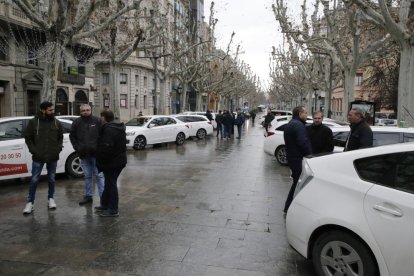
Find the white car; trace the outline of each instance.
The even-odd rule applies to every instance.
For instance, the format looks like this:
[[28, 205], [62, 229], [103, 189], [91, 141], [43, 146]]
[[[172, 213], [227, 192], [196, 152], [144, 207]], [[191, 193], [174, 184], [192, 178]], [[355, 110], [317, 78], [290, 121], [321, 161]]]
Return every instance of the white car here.
[[[285, 146], [284, 136], [283, 135], [285, 127], [289, 121], [285, 120], [284, 121], [280, 121], [271, 127], [265, 135], [266, 137], [264, 141], [264, 152], [270, 155], [274, 155], [277, 161], [282, 165], [287, 165], [286, 153]], [[337, 136], [342, 138], [344, 135], [346, 140], [349, 131], [349, 127], [345, 127], [338, 124], [329, 120], [323, 120], [323, 124], [326, 125], [332, 129], [334, 136], [337, 132], [340, 133], [346, 133], [341, 136]], [[306, 124], [312, 124], [313, 120], [308, 120]], [[340, 151], [340, 149], [336, 149], [336, 151]]]
[[287, 239], [291, 246], [304, 257], [312, 260], [317, 275], [413, 275], [414, 267], [413, 257], [414, 251], [413, 241], [414, 215], [414, 143], [397, 144], [341, 153], [340, 159], [337, 155], [327, 155], [303, 160], [303, 170], [292, 203], [289, 208], [286, 218]]
[[126, 129], [127, 147], [137, 150], [144, 149], [148, 145], [171, 142], [175, 142], [178, 146], [182, 144], [189, 138], [189, 126], [186, 124], [171, 116], [157, 115], [152, 116], [142, 116], [132, 119], [126, 123]]
[[[31, 177], [32, 160], [32, 156], [28, 149], [23, 136], [29, 120], [33, 118], [32, 116], [26, 116], [24, 117], [16, 117], [0, 118], [0, 180], [28, 177]], [[64, 132], [63, 149], [60, 153], [58, 162], [57, 164], [56, 173], [66, 173], [73, 177], [82, 177], [83, 173], [78, 155], [75, 152], [69, 139], [69, 133], [71, 126], [71, 121], [60, 119]], [[42, 171], [42, 175], [48, 174], [45, 165]]]
[[206, 136], [214, 134], [213, 133], [213, 128], [212, 124], [207, 118], [207, 117], [200, 115], [173, 115], [173, 117], [185, 123], [189, 126], [189, 136], [192, 137], [197, 137], [198, 139], [202, 139], [206, 138]]
[[71, 121], [73, 122], [75, 120], [81, 116], [73, 115], [59, 115], [54, 117], [56, 117], [56, 118], [60, 120], [61, 119]]
[[[206, 112], [200, 111], [188, 111], [184, 112], [176, 115], [199, 115], [206, 116]], [[217, 114], [213, 112], [211, 112], [211, 113], [213, 120], [211, 122], [214, 130], [215, 129], [217, 128], [217, 124], [215, 120]]]

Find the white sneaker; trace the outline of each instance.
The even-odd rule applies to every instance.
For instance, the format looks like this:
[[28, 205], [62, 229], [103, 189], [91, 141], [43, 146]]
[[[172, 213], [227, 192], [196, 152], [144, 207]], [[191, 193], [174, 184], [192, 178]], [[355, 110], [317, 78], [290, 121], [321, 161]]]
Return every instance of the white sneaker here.
[[53, 198], [50, 198], [48, 202], [48, 208], [51, 209], [56, 209], [56, 204]]
[[23, 211], [23, 214], [28, 214], [32, 213], [33, 209], [34, 211], [33, 203], [29, 202], [28, 202], [25, 207]]

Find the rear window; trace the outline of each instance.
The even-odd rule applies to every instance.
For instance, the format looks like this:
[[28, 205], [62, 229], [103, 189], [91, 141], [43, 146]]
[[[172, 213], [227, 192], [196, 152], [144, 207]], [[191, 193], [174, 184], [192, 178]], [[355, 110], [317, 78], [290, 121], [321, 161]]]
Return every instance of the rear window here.
[[400, 133], [396, 132], [398, 133], [386, 132], [388, 133], [382, 132], [374, 132], [373, 135], [373, 145], [374, 147], [383, 145], [394, 144], [400, 143]]

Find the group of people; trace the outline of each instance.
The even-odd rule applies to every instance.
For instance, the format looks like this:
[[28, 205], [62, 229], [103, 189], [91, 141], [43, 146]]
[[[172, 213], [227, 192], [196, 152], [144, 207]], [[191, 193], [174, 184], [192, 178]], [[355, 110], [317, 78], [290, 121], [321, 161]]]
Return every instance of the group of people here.
[[[237, 135], [238, 133], [237, 139], [241, 139], [242, 129], [245, 124], [246, 116], [239, 108], [236, 115], [230, 110], [224, 110], [223, 113], [221, 109], [216, 116], [215, 120], [217, 124], [217, 136], [226, 139], [230, 139], [234, 132], [234, 126], [238, 127], [237, 128]], [[253, 111], [249, 114], [252, 119], [252, 124], [254, 124], [254, 120], [257, 114]]]
[[[323, 114], [320, 110], [313, 113], [313, 124], [305, 126], [307, 118], [307, 111], [303, 106], [299, 106], [293, 109], [292, 120], [286, 126], [284, 130], [284, 138], [286, 149], [286, 155], [292, 178], [293, 181], [285, 203], [284, 212], [286, 214], [291, 203], [300, 176], [302, 171], [302, 161], [305, 156], [313, 155], [332, 152], [334, 148], [332, 132], [330, 128], [322, 124], [323, 118]], [[349, 151], [363, 148], [372, 147], [373, 143], [373, 133], [369, 125], [365, 120], [365, 111], [359, 108], [352, 108], [347, 115], [351, 130], [347, 139], [344, 151]]]
[[[114, 114], [111, 110], [103, 110], [100, 114], [100, 118], [92, 115], [91, 108], [88, 104], [82, 104], [80, 108], [80, 116], [72, 124], [69, 137], [74, 149], [80, 158], [85, 181], [85, 194], [78, 205], [93, 203], [93, 178], [96, 177], [96, 184], [100, 199], [100, 204], [94, 208], [99, 215], [105, 217], [118, 217], [118, 197], [117, 179], [127, 162], [125, 124], [115, 121]], [[56, 203], [54, 199], [56, 166], [59, 159], [59, 154], [63, 148], [63, 131], [61, 123], [54, 116], [54, 107], [52, 103], [45, 101], [40, 104], [40, 111], [29, 122], [24, 134], [25, 141], [32, 156], [32, 175], [29, 187], [29, 194], [23, 214], [31, 214], [34, 209], [35, 195], [41, 172], [45, 164], [47, 169], [48, 187], [48, 209], [56, 209]]]

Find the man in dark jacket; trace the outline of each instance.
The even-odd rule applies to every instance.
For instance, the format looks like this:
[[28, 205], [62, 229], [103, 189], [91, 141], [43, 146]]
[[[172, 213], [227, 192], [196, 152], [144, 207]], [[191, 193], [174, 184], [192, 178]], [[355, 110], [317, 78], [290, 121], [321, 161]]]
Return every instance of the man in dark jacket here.
[[101, 125], [100, 118], [96, 117], [91, 114], [91, 107], [87, 104], [82, 104], [80, 107], [80, 112], [81, 116], [72, 123], [71, 129], [69, 137], [74, 149], [78, 154], [81, 160], [81, 164], [84, 175], [85, 183], [85, 195], [79, 203], [79, 205], [90, 203], [93, 201], [93, 175], [96, 179], [99, 196], [102, 196], [104, 185], [104, 178], [103, 173], [99, 173], [96, 167], [96, 156], [97, 142]]
[[101, 205], [96, 207], [95, 210], [102, 217], [118, 217], [118, 205], [119, 199], [117, 185], [117, 179], [123, 169], [127, 165], [126, 146], [126, 128], [124, 124], [119, 122], [114, 122], [114, 113], [108, 109], [101, 112], [101, 120], [103, 124], [98, 141], [97, 156], [97, 164], [98, 170], [103, 172], [105, 179], [105, 187], [101, 199]]
[[215, 120], [217, 125], [217, 137], [218, 137], [220, 133], [221, 137], [222, 139], [223, 137], [223, 126], [222, 121], [223, 123], [223, 117], [222, 110], [219, 110], [219, 112], [216, 116]]
[[46, 164], [48, 181], [48, 205], [49, 209], [56, 209], [56, 204], [54, 200], [55, 182], [55, 176], [58, 158], [63, 146], [63, 132], [61, 124], [54, 116], [54, 108], [52, 103], [48, 102], [42, 102], [40, 105], [40, 111], [29, 122], [24, 134], [25, 140], [30, 153], [32, 154], [32, 174], [29, 191], [28, 202], [23, 210], [23, 214], [30, 214], [34, 208], [35, 194], [43, 166]]
[[291, 203], [293, 199], [294, 192], [296, 188], [300, 175], [302, 171], [302, 161], [303, 157], [311, 154], [311, 145], [309, 141], [305, 126], [305, 124], [307, 117], [307, 112], [303, 106], [298, 106], [293, 109], [292, 119], [286, 126], [284, 130], [284, 138], [287, 158], [288, 164], [291, 170], [291, 174], [293, 181], [292, 185], [285, 203], [284, 212], [286, 214]]
[[233, 118], [230, 114], [228, 110], [224, 110], [223, 121], [222, 119], [224, 130], [224, 138], [230, 139], [231, 133], [231, 129], [233, 126]]
[[365, 120], [365, 113], [363, 109], [357, 108], [352, 108], [348, 114], [348, 121], [350, 122], [350, 126], [351, 130], [349, 135], [345, 146], [344, 151], [349, 151], [364, 148], [373, 147], [373, 133], [369, 125]]
[[269, 108], [266, 117], [265, 115], [264, 121], [264, 125], [262, 125], [266, 128], [265, 129], [267, 133], [269, 127], [271, 127], [271, 123], [274, 119], [276, 117], [272, 114], [270, 109]]
[[312, 154], [316, 154], [323, 153], [333, 152], [334, 147], [333, 140], [333, 134], [331, 129], [322, 123], [323, 121], [323, 113], [320, 111], [315, 111], [313, 114], [313, 124], [306, 126], [306, 129], [311, 143], [312, 149]]

